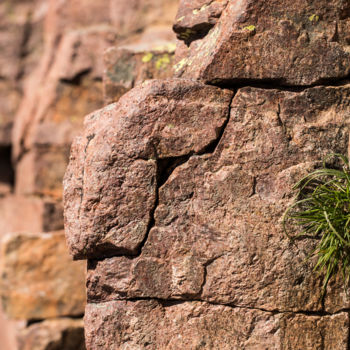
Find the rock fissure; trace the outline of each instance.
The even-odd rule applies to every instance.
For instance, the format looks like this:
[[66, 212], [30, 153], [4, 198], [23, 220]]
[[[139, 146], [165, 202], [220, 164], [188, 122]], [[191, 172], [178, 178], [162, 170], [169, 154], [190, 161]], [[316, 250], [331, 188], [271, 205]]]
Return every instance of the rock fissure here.
[[346, 86], [350, 84], [350, 73], [349, 75], [340, 79], [335, 78], [327, 80], [322, 80], [309, 85], [285, 85], [278, 81], [272, 81], [261, 79], [257, 80], [235, 81], [213, 81], [215, 82], [207, 81], [203, 82], [207, 85], [211, 86], [215, 86], [222, 89], [226, 89], [233, 90], [237, 91], [243, 88], [249, 87], [267, 90], [276, 90], [290, 92], [303, 92], [311, 88], [324, 87], [342, 87]]
[[169, 298], [165, 299], [152, 297], [131, 297], [133, 298], [119, 299], [114, 299], [106, 301], [99, 302], [93, 301], [88, 302], [93, 305], [106, 304], [113, 302], [127, 302], [150, 301], [156, 301], [160, 303], [163, 307], [168, 307], [176, 305], [191, 303], [193, 302], [196, 303], [208, 304], [208, 305], [228, 307], [232, 309], [254, 310], [272, 314], [276, 315], [279, 314], [292, 314], [308, 316], [313, 317], [320, 317], [333, 316], [341, 314], [350, 312], [350, 308], [346, 308], [338, 310], [334, 312], [319, 311], [297, 310], [290, 310], [268, 309], [256, 307], [243, 306], [232, 303], [221, 303], [205, 300], [195, 298], [187, 299], [177, 299]]

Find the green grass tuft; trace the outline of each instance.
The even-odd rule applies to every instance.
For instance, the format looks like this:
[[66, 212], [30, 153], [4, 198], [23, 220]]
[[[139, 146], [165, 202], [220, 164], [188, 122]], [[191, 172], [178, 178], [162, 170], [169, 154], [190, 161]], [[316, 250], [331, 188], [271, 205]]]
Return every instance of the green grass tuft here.
[[[303, 236], [311, 236], [317, 238], [318, 242], [316, 248], [311, 252], [310, 256], [318, 255], [318, 259], [316, 264], [314, 270], [320, 273], [324, 274], [323, 287], [323, 291], [325, 291], [329, 281], [333, 277], [340, 271], [342, 273], [344, 284], [347, 285], [349, 281], [350, 271], [350, 171], [349, 160], [344, 156], [339, 154], [335, 154], [326, 158], [323, 167], [309, 174], [298, 182], [294, 187], [298, 191], [298, 196], [296, 201], [285, 213], [283, 220], [284, 229], [289, 238], [294, 240]], [[293, 236], [287, 231], [287, 224], [297, 225], [302, 230]], [[341, 165], [339, 169], [335, 169], [327, 167], [326, 162], [331, 158]]]

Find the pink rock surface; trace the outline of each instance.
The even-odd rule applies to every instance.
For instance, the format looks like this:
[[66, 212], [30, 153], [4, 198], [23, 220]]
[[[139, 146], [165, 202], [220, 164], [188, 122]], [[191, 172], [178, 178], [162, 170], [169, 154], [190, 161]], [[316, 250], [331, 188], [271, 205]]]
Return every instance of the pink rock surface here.
[[99, 257], [106, 255], [119, 253], [136, 254], [148, 232], [152, 214], [156, 205], [157, 191], [157, 178], [160, 170], [157, 166], [157, 159], [166, 159], [204, 152], [217, 137], [228, 117], [228, 109], [232, 93], [195, 82], [175, 79], [166, 82], [151, 80], [137, 87], [127, 94], [117, 103], [92, 114], [86, 118], [84, 135], [76, 139], [72, 149], [71, 159], [65, 178], [65, 221], [68, 244], [75, 259]]
[[[284, 211], [293, 199], [292, 185], [309, 171], [316, 167], [321, 158], [332, 152], [346, 153], [348, 148], [348, 121], [350, 86], [338, 87], [317, 87], [298, 92], [246, 88], [240, 89], [232, 101], [229, 120], [222, 138], [213, 153], [192, 156], [184, 163], [176, 167], [159, 190], [159, 199], [154, 215], [154, 223], [138, 257], [115, 257], [90, 263], [88, 277], [88, 298], [92, 302], [129, 298], [151, 298], [189, 300], [199, 299], [214, 303], [269, 310], [322, 312], [321, 293], [321, 278], [312, 272], [312, 261], [305, 261], [313, 243], [307, 240], [300, 240], [295, 247], [284, 234], [281, 222]], [[326, 297], [326, 310], [331, 312], [347, 308], [349, 304], [349, 298], [339, 298], [333, 289]], [[70, 226], [78, 215], [71, 209], [72, 197], [66, 197], [66, 215]], [[76, 174], [67, 176], [66, 194], [73, 194], [72, 180], [79, 178]], [[73, 229], [66, 231], [73, 251], [78, 247]], [[99, 171], [92, 173], [93, 165], [85, 160], [86, 171], [90, 171], [88, 178], [94, 178]], [[116, 218], [123, 219], [124, 212], [117, 211], [122, 202], [115, 200]], [[90, 193], [99, 193], [100, 198], [108, 198], [105, 191], [87, 191], [83, 189], [84, 196]], [[80, 162], [72, 158], [70, 169], [76, 169]], [[125, 141], [119, 152], [129, 150], [128, 145]], [[102, 152], [90, 145], [95, 157]], [[95, 135], [103, 135], [101, 128]], [[86, 136], [92, 130], [89, 125]], [[133, 135], [131, 130], [124, 135]], [[91, 250], [99, 246], [95, 243]], [[141, 124], [135, 123], [136, 129]]]
[[[217, 23], [202, 40], [193, 41], [190, 45], [188, 53], [176, 66], [177, 76], [182, 77], [199, 79], [207, 82], [224, 84], [247, 83], [254, 81], [274, 82], [279, 85], [307, 85], [318, 84], [331, 80], [345, 79], [350, 73], [349, 32], [349, 3], [341, 0], [330, 1], [326, 0], [314, 2], [303, 0], [273, 1], [268, 3], [264, 0], [255, 1], [247, 0], [229, 1]], [[200, 17], [203, 12], [199, 11], [191, 14], [187, 30], [189, 40], [196, 34], [192, 28], [194, 18]], [[186, 25], [180, 30], [186, 34]], [[186, 6], [187, 1], [183, 1], [181, 6]]]

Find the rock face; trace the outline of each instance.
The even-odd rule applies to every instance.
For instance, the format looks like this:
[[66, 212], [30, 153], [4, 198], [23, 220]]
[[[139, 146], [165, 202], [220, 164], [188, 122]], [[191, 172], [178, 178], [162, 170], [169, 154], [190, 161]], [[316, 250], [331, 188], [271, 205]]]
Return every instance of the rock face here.
[[[349, 25], [350, 4], [346, 1], [340, 0], [330, 1], [326, 0], [320, 1], [295, 0], [281, 1], [277, 0], [268, 2], [264, 1], [242, 0], [238, 1], [229, 1], [216, 24], [202, 40], [194, 41], [200, 33], [196, 31], [196, 21], [206, 28], [214, 24], [210, 16], [204, 14], [216, 4], [223, 6], [225, 1], [208, 1], [209, 6], [189, 13], [188, 1], [183, 1], [179, 11], [180, 17], [174, 29], [183, 34], [178, 35], [189, 45], [188, 53], [183, 55], [176, 68], [178, 76], [197, 79], [216, 84], [242, 84], [252, 81], [264, 81], [282, 85], [309, 85], [322, 83], [334, 79], [344, 79], [350, 74]], [[207, 1], [196, 1], [202, 3]]]
[[[203, 153], [216, 139], [228, 117], [228, 111], [232, 92], [190, 81], [170, 80], [166, 82], [152, 80], [139, 86], [126, 95], [117, 103], [90, 115], [86, 120], [86, 127], [84, 135], [77, 139], [72, 149], [71, 165], [67, 171], [65, 182], [66, 228], [68, 243], [74, 258], [91, 258], [102, 257], [106, 254], [136, 254], [147, 235], [158, 196], [157, 189], [157, 182], [162, 174], [157, 160], [165, 162], [169, 159], [183, 157], [193, 154]], [[113, 205], [118, 202], [118, 206]]]
[[[134, 89], [117, 103], [87, 117], [84, 135], [76, 140], [65, 182], [66, 231], [71, 252], [75, 258], [89, 258], [87, 285], [88, 299], [86, 326], [88, 349], [127, 348], [144, 349], [208, 348], [287, 349], [303, 348], [318, 349], [346, 349], [348, 330], [347, 324], [349, 300], [345, 295], [339, 296], [339, 286], [331, 286], [322, 303], [321, 278], [312, 273], [312, 261], [306, 261], [311, 241], [301, 240], [294, 246], [284, 234], [281, 222], [283, 214], [293, 197], [292, 185], [309, 171], [316, 168], [323, 157], [332, 152], [346, 154], [349, 144], [349, 109], [350, 85], [327, 87], [322, 86], [295, 91], [246, 87], [238, 90], [231, 102], [232, 92], [186, 80], [168, 80], [164, 82], [152, 81]], [[222, 339], [236, 333], [242, 336], [224, 341]], [[163, 324], [157, 334], [158, 323]], [[335, 330], [342, 330], [338, 337]]]
[[0, 272], [1, 276], [1, 295], [5, 313], [14, 319], [41, 319], [71, 315], [81, 316], [84, 311], [85, 297], [84, 284], [85, 264], [81, 262], [72, 262], [66, 250], [63, 231], [54, 233], [34, 234], [10, 234], [4, 238], [2, 243]]

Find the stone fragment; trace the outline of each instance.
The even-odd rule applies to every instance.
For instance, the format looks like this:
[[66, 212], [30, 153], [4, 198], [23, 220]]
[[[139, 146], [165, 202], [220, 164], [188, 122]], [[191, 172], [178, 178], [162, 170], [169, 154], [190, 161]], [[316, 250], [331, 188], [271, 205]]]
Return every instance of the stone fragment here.
[[7, 233], [20, 232], [18, 231], [41, 232], [45, 232], [63, 229], [63, 209], [61, 203], [51, 199], [43, 198], [18, 196], [16, 195], [10, 195], [0, 199], [0, 237]]
[[173, 29], [177, 35], [178, 38], [188, 43], [192, 42], [194, 40], [204, 37], [212, 27], [216, 24], [227, 4], [228, 0], [181, 0], [179, 6], [173, 27]]
[[173, 73], [172, 69], [174, 62], [175, 43], [171, 42], [163, 42], [165, 41], [156, 42], [152, 41], [151, 43], [142, 43], [130, 45], [114, 47], [107, 50], [104, 56], [105, 63], [104, 80], [104, 100], [106, 105], [118, 101], [120, 97], [136, 85], [148, 79], [163, 79], [170, 78]]
[[18, 337], [18, 344], [19, 342], [18, 350], [85, 350], [83, 321], [79, 319], [60, 318], [62, 319], [52, 319], [37, 323], [35, 323], [24, 329], [20, 333]]
[[191, 81], [174, 79], [166, 81], [151, 80], [137, 87], [122, 97], [118, 103], [87, 116], [84, 135], [76, 139], [72, 149], [71, 160], [64, 180], [65, 219], [67, 238], [70, 251], [75, 259], [100, 257], [112, 254], [136, 254], [140, 246], [147, 235], [156, 203], [157, 191], [157, 179], [160, 170], [157, 160], [165, 160], [203, 152], [216, 140], [228, 117], [229, 105], [232, 96], [231, 92]]
[[336, 350], [345, 350], [347, 347], [349, 315], [343, 312], [333, 316], [311, 316], [303, 315], [270, 313], [259, 310], [236, 308], [193, 301], [193, 302], [176, 303], [168, 301], [161, 302], [153, 300], [144, 301], [113, 301], [105, 303], [87, 305], [85, 320], [85, 326], [87, 349], [92, 350], [117, 349], [137, 349], [159, 350], [184, 349], [188, 350], [201, 349], [215, 349], [230, 350], [234, 349], [261, 350], [329, 349]]
[[9, 317], [15, 319], [39, 319], [57, 317], [69, 315], [80, 315], [84, 313], [85, 299], [85, 289], [84, 284], [85, 264], [78, 262], [73, 262], [67, 251], [63, 231], [54, 233], [34, 234], [10, 234], [3, 238], [1, 245], [1, 262], [0, 291], [4, 310]]
[[[204, 300], [210, 303], [288, 312], [322, 312], [322, 278], [313, 272], [314, 259], [307, 259], [315, 242], [304, 238], [293, 245], [286, 236], [282, 226], [282, 218], [285, 210], [293, 201], [293, 185], [309, 172], [318, 167], [325, 156], [331, 153], [347, 154], [349, 142], [349, 112], [350, 85], [338, 87], [316, 87], [297, 92], [251, 88], [240, 89], [232, 101], [229, 120], [222, 137], [212, 153], [194, 155], [173, 170], [158, 191], [158, 202], [154, 215], [154, 223], [138, 257], [116, 257], [90, 263], [88, 277], [88, 297], [91, 302], [130, 298], [151, 298], [189, 300]], [[97, 192], [100, 198], [114, 198], [112, 193], [104, 190], [82, 190], [72, 181], [80, 181], [78, 169], [84, 155], [74, 150], [66, 182], [66, 207], [69, 225], [78, 215], [80, 192], [84, 197]], [[336, 297], [337, 289], [332, 288], [325, 298], [326, 311], [341, 310], [349, 307], [349, 299]], [[99, 176], [100, 163], [85, 160], [85, 180]], [[107, 152], [110, 156], [131, 150], [129, 146], [134, 139], [132, 130], [123, 133], [129, 138], [119, 147]], [[105, 129], [89, 126], [85, 135], [95, 134], [95, 138], [114, 128], [110, 125]], [[142, 127], [144, 140], [152, 134], [153, 129], [147, 132], [140, 123], [135, 122], [133, 127], [135, 131]], [[74, 232], [71, 227], [67, 235], [74, 252], [76, 246]], [[147, 99], [152, 108], [152, 113], [164, 110], [162, 106], [156, 106]], [[177, 148], [178, 142], [168, 143], [168, 152]], [[101, 153], [100, 148], [90, 145], [95, 157]], [[96, 212], [83, 214], [84, 222], [88, 217], [95, 218]], [[124, 220], [124, 214], [120, 211], [114, 216], [119, 220]], [[76, 203], [72, 208], [74, 190]], [[90, 248], [95, 250], [98, 245], [94, 243]], [[177, 137], [183, 137], [185, 133], [179, 133]], [[88, 232], [83, 225], [82, 233]], [[91, 232], [96, 233], [101, 225]], [[99, 164], [94, 171], [93, 164]], [[148, 110], [138, 104], [143, 111]], [[187, 117], [194, 115], [186, 112]], [[84, 149], [86, 143], [79, 146]]]
[[[304, 0], [272, 1], [267, 4], [265, 0], [252, 1], [248, 0], [230, 1], [216, 24], [202, 40], [192, 42], [187, 56], [182, 59], [175, 67], [177, 77], [193, 78], [216, 84], [238, 84], [261, 81], [266, 82], [273, 82], [279, 85], [304, 86], [339, 80], [347, 78], [350, 72], [350, 60], [349, 43], [350, 31], [349, 20], [350, 6], [348, 2], [341, 0], [330, 1], [324, 0], [313, 2]], [[181, 29], [183, 40], [186, 32], [190, 33], [193, 23], [189, 20], [188, 28], [184, 25]], [[192, 34], [188, 34], [189, 41]], [[185, 17], [184, 21], [191, 17]], [[184, 1], [183, 6], [188, 2]]]

